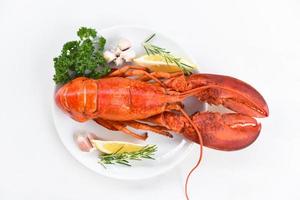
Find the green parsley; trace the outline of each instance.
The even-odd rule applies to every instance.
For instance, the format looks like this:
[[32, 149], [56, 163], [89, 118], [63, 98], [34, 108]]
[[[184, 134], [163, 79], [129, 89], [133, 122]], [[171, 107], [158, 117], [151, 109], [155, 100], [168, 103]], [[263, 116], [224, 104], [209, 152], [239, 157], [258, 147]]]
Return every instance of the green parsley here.
[[55, 73], [53, 79], [56, 84], [63, 84], [77, 77], [83, 76], [85, 77], [97, 79], [108, 74], [111, 70], [103, 56], [103, 52], [106, 41], [102, 36], [97, 36], [96, 30], [90, 28], [82, 27], [77, 31], [77, 35], [80, 40], [70, 41], [64, 44], [60, 55], [54, 58], [54, 63]]

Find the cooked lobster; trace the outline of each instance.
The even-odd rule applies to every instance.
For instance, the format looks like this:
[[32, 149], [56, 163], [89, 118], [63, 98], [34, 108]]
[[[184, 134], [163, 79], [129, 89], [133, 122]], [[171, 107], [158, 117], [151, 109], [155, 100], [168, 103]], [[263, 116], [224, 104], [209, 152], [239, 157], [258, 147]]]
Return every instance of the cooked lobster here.
[[[194, 74], [187, 77], [181, 73], [149, 72], [144, 68], [136, 66], [126, 66], [113, 72], [107, 77], [97, 80], [90, 79], [82, 77], [75, 79], [63, 86], [57, 91], [55, 99], [58, 106], [65, 112], [77, 121], [82, 122], [92, 119], [103, 126], [111, 130], [117, 130], [122, 131], [139, 139], [147, 139], [147, 132], [143, 135], [137, 134], [129, 130], [127, 126], [159, 133], [166, 136], [171, 137], [170, 131], [176, 132], [197, 143], [201, 142], [199, 136], [203, 140], [203, 144], [208, 147], [221, 150], [235, 150], [243, 148], [251, 144], [258, 136], [262, 126], [252, 117], [265, 117], [269, 115], [268, 107], [263, 97], [252, 87], [244, 82], [234, 78], [227, 76], [207, 74]], [[236, 112], [224, 114], [208, 112], [196, 113], [188, 117], [183, 108], [183, 100], [191, 96], [195, 96], [200, 100], [210, 104], [221, 105]]]
[[[144, 68], [136, 66], [126, 66], [113, 72], [107, 77], [97, 80], [80, 77], [73, 80], [60, 88], [57, 92], [55, 98], [57, 105], [74, 119], [81, 122], [93, 119], [99, 124], [111, 130], [118, 130], [142, 140], [147, 139], [147, 134], [142, 135], [134, 133], [126, 127], [129, 126], [138, 129], [149, 130], [172, 138], [171, 131], [181, 134], [186, 138], [200, 144], [200, 156], [197, 163], [188, 174], [185, 185], [185, 190], [186, 198], [189, 199], [187, 189], [187, 185], [190, 175], [200, 163], [203, 153], [203, 145], [212, 148], [227, 151], [242, 149], [254, 142], [260, 133], [261, 125], [253, 117], [267, 117], [269, 113], [268, 107], [263, 97], [252, 87], [244, 82], [234, 78], [227, 76], [207, 74], [194, 74], [187, 77], [181, 73], [149, 72]], [[229, 113], [197, 112], [191, 116], [187, 115], [183, 108], [183, 100], [191, 96], [197, 97], [200, 100], [210, 104], [221, 105], [237, 113]]]

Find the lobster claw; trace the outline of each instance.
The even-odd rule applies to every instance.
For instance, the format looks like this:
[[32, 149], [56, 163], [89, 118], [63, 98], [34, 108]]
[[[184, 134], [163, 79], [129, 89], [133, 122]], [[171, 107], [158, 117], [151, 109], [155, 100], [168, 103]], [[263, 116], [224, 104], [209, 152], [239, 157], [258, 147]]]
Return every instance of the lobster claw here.
[[190, 76], [188, 80], [189, 83], [192, 84], [192, 87], [198, 87], [200, 86], [204, 88], [199, 94], [200, 100], [205, 101], [212, 104], [221, 104], [226, 107], [236, 112], [254, 117], [267, 117], [269, 114], [269, 110], [266, 102], [262, 96], [258, 91], [248, 84], [242, 81], [232, 77], [220, 75], [206, 74], [196, 74]]
[[[229, 113], [225, 114], [215, 113], [197, 113], [191, 117], [192, 119], [200, 131], [204, 141], [204, 145], [208, 147], [220, 150], [230, 151], [234, 150], [238, 150], [246, 147], [253, 143], [259, 135], [261, 128], [261, 124], [257, 122], [254, 118], [241, 114]], [[194, 141], [199, 141], [198, 136], [194, 132], [189, 129], [185, 129], [188, 131], [183, 131], [184, 136]]]
[[196, 89], [196, 94], [193, 94], [201, 100], [210, 104], [221, 105], [234, 111], [243, 114], [254, 117], [267, 117], [269, 114], [269, 110], [266, 102], [262, 96], [258, 91], [248, 84], [242, 81], [232, 77], [228, 76], [219, 75], [211, 74], [195, 74], [186, 77], [182, 76], [167, 80], [165, 83], [168, 87], [173, 88], [178, 91], [184, 92], [195, 91]]
[[[206, 112], [202, 113], [198, 112], [191, 117], [193, 122], [197, 127], [202, 135], [204, 146], [215, 149], [226, 151], [238, 150], [246, 147], [253, 143], [259, 135], [261, 129], [261, 125], [254, 118], [241, 114], [231, 113], [223, 114], [210, 112]], [[163, 113], [147, 119], [147, 121], [156, 124], [166, 127], [168, 129], [181, 134], [186, 138], [194, 142], [199, 144], [199, 139], [197, 134], [192, 126], [182, 114], [178, 113], [168, 112]]]

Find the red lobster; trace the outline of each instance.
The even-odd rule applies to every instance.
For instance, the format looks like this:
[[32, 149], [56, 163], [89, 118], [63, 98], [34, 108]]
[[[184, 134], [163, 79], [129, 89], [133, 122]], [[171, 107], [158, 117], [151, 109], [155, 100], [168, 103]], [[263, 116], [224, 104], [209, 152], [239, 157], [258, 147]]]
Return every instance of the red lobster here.
[[[187, 189], [188, 180], [191, 174], [199, 164], [202, 158], [203, 145], [211, 148], [228, 151], [241, 149], [246, 147], [256, 140], [261, 130], [261, 125], [252, 117], [267, 117], [269, 113], [268, 107], [264, 99], [253, 87], [242, 81], [228, 76], [208, 74], [194, 74], [189, 76], [185, 76], [181, 73], [154, 72], [150, 73], [144, 68], [136, 66], [126, 66], [113, 72], [107, 77], [97, 80], [80, 77], [75, 79], [61, 87], [57, 92], [55, 98], [57, 105], [74, 119], [80, 122], [92, 119], [101, 125], [111, 130], [118, 130], [135, 137], [139, 139], [146, 139], [148, 134], [140, 135], [135, 133], [127, 129], [127, 125], [137, 129], [149, 130], [169, 137], [173, 136], [168, 132], [173, 131], [183, 135], [186, 138], [200, 144], [200, 157], [196, 165], [189, 173], [186, 180], [185, 189], [186, 198], [189, 199]], [[204, 101], [210, 104], [222, 105], [236, 112], [223, 114], [210, 112], [197, 112], [189, 117], [183, 109], [183, 100], [191, 96], [196, 96], [200, 101]]]
[[[146, 139], [148, 134], [140, 135], [135, 133], [126, 128], [129, 126], [139, 129], [148, 130], [167, 136], [172, 137], [169, 131], [174, 131], [197, 143], [200, 142], [197, 130], [202, 137], [204, 145], [211, 148], [222, 150], [235, 150], [243, 148], [251, 144], [258, 136], [262, 126], [252, 117], [267, 117], [269, 113], [267, 104], [264, 99], [253, 87], [242, 81], [228, 76], [207, 74], [194, 74], [189, 76], [185, 76], [181, 73], [149, 72], [144, 68], [136, 66], [126, 66], [113, 72], [107, 77], [97, 80], [80, 77], [75, 79], [61, 87], [57, 92], [55, 97], [57, 105], [65, 112], [77, 121], [82, 122], [93, 119], [98, 123], [107, 128], [113, 130], [118, 130], [140, 139]], [[214, 112], [198, 112], [189, 117], [186, 114], [183, 109], [182, 101], [191, 96], [196, 96], [200, 101], [204, 101], [210, 104], [222, 105], [236, 112], [232, 113], [222, 114]]]

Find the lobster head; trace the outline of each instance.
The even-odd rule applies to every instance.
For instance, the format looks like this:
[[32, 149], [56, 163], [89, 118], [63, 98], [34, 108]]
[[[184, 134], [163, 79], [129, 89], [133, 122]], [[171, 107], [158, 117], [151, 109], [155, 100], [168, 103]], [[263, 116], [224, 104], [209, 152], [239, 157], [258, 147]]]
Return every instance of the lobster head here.
[[73, 80], [59, 88], [55, 95], [55, 101], [57, 105], [63, 112], [67, 113], [75, 120], [81, 122], [87, 121], [87, 120], [91, 119], [97, 108], [97, 84], [95, 80], [82, 77], [80, 77]]

